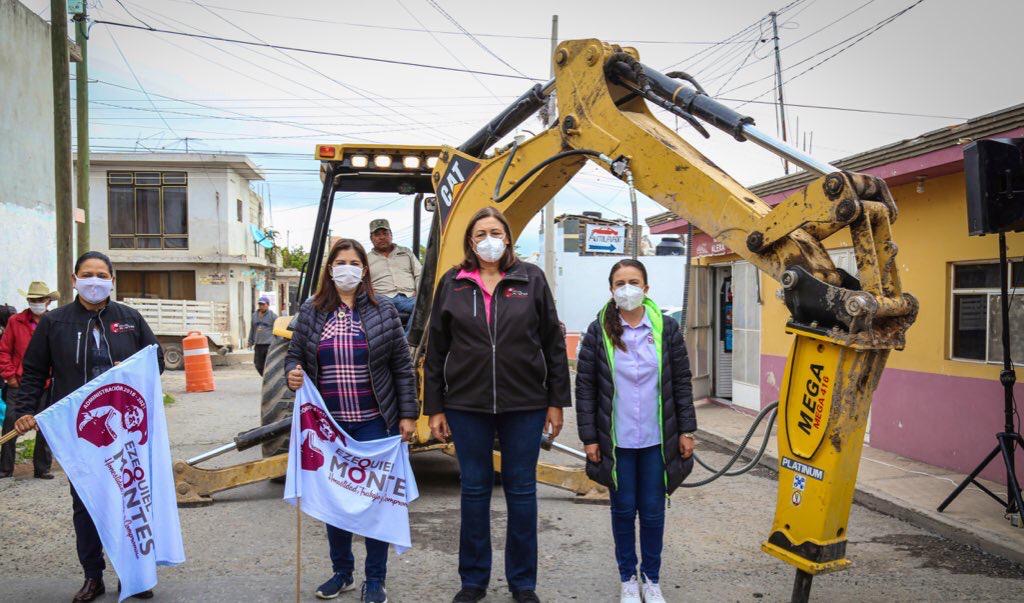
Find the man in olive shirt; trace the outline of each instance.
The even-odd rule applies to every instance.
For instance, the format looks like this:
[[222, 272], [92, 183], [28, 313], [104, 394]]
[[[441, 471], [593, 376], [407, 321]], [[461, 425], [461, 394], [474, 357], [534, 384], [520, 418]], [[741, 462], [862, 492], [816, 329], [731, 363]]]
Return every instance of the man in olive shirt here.
[[370, 274], [374, 291], [377, 295], [389, 298], [395, 305], [407, 330], [410, 317], [415, 307], [415, 298], [419, 283], [421, 266], [412, 250], [394, 244], [389, 223], [386, 219], [376, 219], [370, 222], [370, 234], [373, 247], [368, 254]]

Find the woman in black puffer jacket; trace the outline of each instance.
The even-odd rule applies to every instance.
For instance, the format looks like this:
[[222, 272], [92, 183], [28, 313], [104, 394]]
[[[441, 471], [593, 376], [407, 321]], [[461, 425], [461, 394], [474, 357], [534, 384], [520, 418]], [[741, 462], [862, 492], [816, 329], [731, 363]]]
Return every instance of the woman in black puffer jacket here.
[[[341, 239], [331, 247], [316, 296], [302, 305], [296, 320], [285, 363], [289, 388], [298, 390], [307, 374], [313, 380], [332, 416], [349, 436], [359, 441], [379, 439], [399, 432], [406, 441], [412, 437], [419, 412], [410, 353], [398, 312], [390, 301], [377, 298], [373, 293], [366, 254], [362, 246], [353, 239]], [[319, 598], [332, 598], [354, 586], [353, 572], [352, 533], [327, 525], [328, 539], [334, 574], [315, 592]], [[386, 601], [385, 581], [388, 543], [367, 538], [363, 602], [376, 603]]]
[[[683, 338], [677, 321], [663, 315], [654, 301], [646, 297], [648, 287], [646, 267], [638, 261], [626, 259], [614, 264], [608, 279], [612, 297], [589, 328], [582, 344], [577, 366], [576, 403], [579, 436], [587, 451], [586, 475], [610, 488], [612, 524], [616, 557], [621, 575], [621, 602], [664, 602], [658, 587], [666, 500], [691, 471], [696, 420], [692, 398], [691, 375]], [[640, 515], [641, 580], [637, 576], [637, 557], [635, 543], [635, 522]]]

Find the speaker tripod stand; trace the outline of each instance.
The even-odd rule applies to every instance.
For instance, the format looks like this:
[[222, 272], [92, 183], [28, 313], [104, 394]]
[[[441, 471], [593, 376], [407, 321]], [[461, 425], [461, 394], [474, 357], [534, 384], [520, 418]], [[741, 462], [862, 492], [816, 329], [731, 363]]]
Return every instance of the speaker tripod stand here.
[[[1001, 337], [1003, 352], [1003, 369], [1000, 374], [1000, 382], [1004, 389], [1004, 410], [1005, 420], [1004, 431], [996, 434], [997, 445], [985, 458], [936, 509], [941, 513], [968, 485], [973, 484], [994, 499], [1005, 508], [1007, 516], [1015, 527], [1024, 527], [1024, 502], [1022, 496], [1020, 483], [1016, 476], [1014, 455], [1016, 446], [1024, 447], [1024, 439], [1017, 430], [1014, 421], [1015, 408], [1013, 391], [1016, 378], [1012, 363], [1010, 347], [1010, 303], [1008, 287], [1008, 275], [1007, 252], [1005, 233], [999, 232], [1001, 311], [1002, 324]], [[1007, 473], [1007, 495], [1005, 500], [975, 479], [997, 456], [1001, 456]]]

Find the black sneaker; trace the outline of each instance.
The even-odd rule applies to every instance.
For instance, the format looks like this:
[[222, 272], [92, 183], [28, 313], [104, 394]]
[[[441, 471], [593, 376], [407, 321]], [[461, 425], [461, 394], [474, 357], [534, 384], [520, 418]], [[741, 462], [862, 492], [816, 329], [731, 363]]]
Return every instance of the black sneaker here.
[[540, 603], [540, 599], [533, 590], [521, 590], [512, 593], [513, 599], [518, 603]]
[[363, 583], [361, 595], [361, 601], [364, 603], [388, 603], [387, 595], [383, 582], [377, 581], [367, 581]]
[[486, 590], [475, 588], [464, 587], [457, 593], [453, 599], [453, 603], [475, 603], [483, 599], [486, 595]]
[[319, 586], [315, 594], [318, 599], [332, 599], [337, 597], [343, 592], [351, 590], [355, 588], [354, 581], [351, 575], [336, 573], [328, 580]]

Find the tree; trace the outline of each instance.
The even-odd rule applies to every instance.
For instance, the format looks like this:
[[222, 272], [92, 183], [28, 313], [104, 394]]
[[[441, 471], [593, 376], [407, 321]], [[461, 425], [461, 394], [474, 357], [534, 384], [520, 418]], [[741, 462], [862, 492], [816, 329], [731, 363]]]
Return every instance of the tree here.
[[289, 248], [281, 248], [282, 260], [284, 268], [293, 268], [297, 270], [302, 270], [304, 264], [308, 261], [309, 255], [300, 244]]

